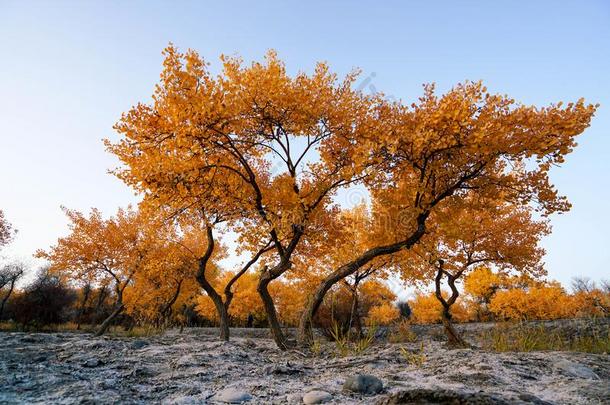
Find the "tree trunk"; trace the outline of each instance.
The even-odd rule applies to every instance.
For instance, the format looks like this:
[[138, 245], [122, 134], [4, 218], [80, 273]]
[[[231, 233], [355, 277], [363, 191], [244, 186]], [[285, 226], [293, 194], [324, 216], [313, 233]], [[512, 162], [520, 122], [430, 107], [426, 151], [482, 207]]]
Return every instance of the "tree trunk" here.
[[87, 284], [84, 288], [83, 298], [77, 317], [77, 330], [80, 330], [82, 319], [84, 313], [85, 307], [89, 297], [91, 289]]
[[183, 282], [183, 278], [177, 282], [177, 286], [175, 291], [173, 295], [167, 303], [163, 307], [160, 311], [161, 319], [161, 323], [165, 323], [171, 317], [172, 311], [172, 307], [177, 300], [180, 294], [181, 288]]
[[306, 346], [312, 341], [312, 321], [319, 308], [323, 301], [325, 295], [335, 283], [352, 274], [375, 258], [397, 252], [403, 249], [408, 249], [418, 242], [425, 233], [425, 222], [429, 214], [423, 213], [417, 217], [417, 229], [405, 240], [389, 245], [381, 246], [370, 249], [354, 260], [340, 267], [324, 279], [318, 286], [313, 295], [311, 300], [308, 302], [300, 320], [297, 337], [299, 345]]
[[257, 288], [259, 294], [264, 305], [269, 326], [274, 340], [277, 346], [282, 350], [287, 350], [287, 345], [286, 340], [280, 325], [272, 298], [268, 290], [268, 286], [272, 279], [269, 273], [261, 274]]
[[350, 316], [350, 328], [353, 326], [355, 330], [358, 337], [362, 336], [362, 328], [359, 307], [359, 300], [357, 288], [357, 284], [352, 292], [352, 302]]
[[0, 305], [0, 322], [2, 319], [2, 317], [5, 305], [11, 295], [13, 291], [16, 280], [14, 279], [12, 279], [10, 283], [10, 286], [8, 291], [5, 297], [4, 296]]
[[100, 316], [100, 309], [106, 297], [107, 288], [106, 285], [102, 285], [99, 289], [99, 293], [95, 311], [95, 318], [94, 322], [97, 323], [99, 320]]
[[443, 309], [442, 316], [442, 321], [448, 341], [448, 345], [452, 347], [461, 348], [465, 348], [469, 346], [463, 339], [454, 327], [451, 321], [452, 316], [451, 316], [449, 307], [445, 308], [447, 309]]
[[229, 341], [230, 337], [229, 319], [228, 310], [228, 306], [223, 303], [221, 296], [217, 294], [213, 296], [210, 296], [212, 299], [216, 308], [219, 318], [219, 328], [220, 334], [219, 336], [222, 341]]
[[[443, 269], [444, 264], [444, 260], [438, 260], [437, 274], [435, 278], [435, 295], [442, 305], [443, 309], [441, 318], [448, 341], [448, 346], [459, 348], [470, 347], [462, 338], [454, 327], [451, 321], [452, 317], [450, 310], [460, 294], [455, 285], [455, 280], [457, 276], [450, 273]], [[447, 301], [442, 295], [441, 283], [443, 275], [447, 276], [449, 286], [451, 287], [452, 294]]]
[[117, 306], [113, 312], [103, 321], [98, 330], [95, 334], [94, 336], [98, 337], [104, 334], [110, 325], [113, 320], [124, 310], [124, 306], [122, 302], [123, 301], [117, 302]]

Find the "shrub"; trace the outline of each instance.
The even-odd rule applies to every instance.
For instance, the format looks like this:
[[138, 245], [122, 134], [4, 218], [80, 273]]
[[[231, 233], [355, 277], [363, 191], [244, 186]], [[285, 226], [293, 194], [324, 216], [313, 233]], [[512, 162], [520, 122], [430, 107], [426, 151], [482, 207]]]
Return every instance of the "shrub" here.
[[15, 320], [25, 327], [32, 326], [39, 328], [51, 324], [57, 324], [68, 321], [72, 315], [69, 312], [76, 298], [75, 292], [69, 288], [58, 278], [49, 274], [48, 269], [44, 268], [39, 270], [33, 282], [20, 293], [15, 298], [12, 303], [12, 309]]

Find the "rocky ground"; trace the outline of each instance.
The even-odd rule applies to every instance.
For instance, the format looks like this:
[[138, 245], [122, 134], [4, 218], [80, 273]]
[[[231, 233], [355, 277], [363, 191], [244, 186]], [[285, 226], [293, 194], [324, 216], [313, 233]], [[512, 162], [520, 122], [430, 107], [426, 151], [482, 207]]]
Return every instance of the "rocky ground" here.
[[184, 333], [169, 331], [163, 335], [144, 338], [93, 337], [88, 334], [64, 333], [31, 334], [10, 332], [0, 333], [0, 403], [142, 403], [195, 404], [245, 401], [254, 404], [321, 403], [399, 403], [426, 404], [430, 403], [477, 404], [529, 403], [586, 404], [610, 403], [610, 360], [608, 355], [561, 352], [495, 353], [477, 349], [447, 350], [439, 340], [423, 339], [417, 343], [378, 343], [358, 356], [336, 357], [332, 343], [323, 344], [316, 357], [298, 351], [280, 352], [269, 339], [256, 334], [239, 333], [228, 343], [219, 342], [209, 331], [189, 331]]

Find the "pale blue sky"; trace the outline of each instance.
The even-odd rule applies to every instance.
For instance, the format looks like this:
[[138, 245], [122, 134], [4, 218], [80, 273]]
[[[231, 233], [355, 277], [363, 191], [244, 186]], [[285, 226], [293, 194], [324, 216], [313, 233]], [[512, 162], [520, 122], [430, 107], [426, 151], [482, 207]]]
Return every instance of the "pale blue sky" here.
[[276, 2], [267, 1], [221, 2], [0, 1], [0, 189], [0, 207], [21, 233], [5, 254], [26, 258], [38, 248], [46, 248], [67, 230], [60, 204], [85, 211], [94, 205], [110, 215], [118, 206], [136, 201], [130, 189], [105, 171], [117, 163], [105, 152], [100, 139], [115, 136], [111, 125], [135, 102], [148, 100], [161, 69], [161, 50], [171, 41], [182, 49], [193, 48], [215, 64], [220, 53], [239, 54], [248, 60], [261, 58], [268, 48], [276, 49], [290, 71], [309, 70], [317, 60], [327, 60], [339, 74], [359, 66], [375, 89], [410, 102], [421, 94], [421, 83], [436, 82], [441, 91], [464, 79], [484, 80], [490, 90], [507, 94], [529, 105], [584, 98], [601, 105], [591, 127], [580, 139], [580, 146], [552, 176], [561, 192], [568, 195], [574, 206], [570, 213], [553, 218], [554, 234], [545, 240], [549, 276], [565, 283], [574, 275], [586, 275], [595, 279], [610, 278], [608, 266], [610, 259], [610, 162], [610, 79], [610, 1], [419, 2], [342, 2], [338, 1]]

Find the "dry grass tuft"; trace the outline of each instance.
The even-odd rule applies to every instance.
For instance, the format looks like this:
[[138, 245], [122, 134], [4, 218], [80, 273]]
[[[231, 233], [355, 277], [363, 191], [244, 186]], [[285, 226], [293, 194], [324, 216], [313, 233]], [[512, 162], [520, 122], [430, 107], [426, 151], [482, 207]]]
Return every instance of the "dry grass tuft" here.
[[503, 352], [560, 351], [568, 351], [592, 353], [610, 353], [610, 328], [604, 333], [597, 332], [594, 328], [590, 334], [582, 335], [577, 333], [572, 336], [568, 336], [557, 331], [550, 330], [541, 325], [529, 325], [521, 323], [519, 324], [500, 324], [488, 331], [482, 333], [481, 338], [483, 348], [494, 351]]

